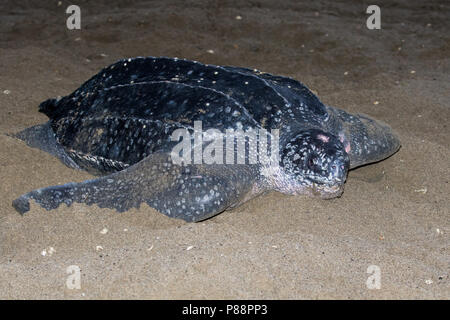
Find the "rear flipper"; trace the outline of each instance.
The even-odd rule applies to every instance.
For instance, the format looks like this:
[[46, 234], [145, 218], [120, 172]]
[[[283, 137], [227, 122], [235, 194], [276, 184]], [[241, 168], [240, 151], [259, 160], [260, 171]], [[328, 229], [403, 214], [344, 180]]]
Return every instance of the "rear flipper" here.
[[334, 115], [337, 121], [332, 125], [332, 129], [343, 143], [350, 158], [350, 168], [354, 168], [366, 164], [382, 160], [397, 152], [401, 145], [400, 140], [390, 126], [378, 120], [375, 120], [365, 115], [361, 114], [353, 115], [336, 108], [332, 109], [328, 108], [328, 112]]
[[67, 154], [62, 146], [57, 143], [54, 133], [49, 122], [46, 123], [41, 125], [37, 125], [26, 129], [18, 133], [10, 135], [24, 141], [29, 147], [37, 148], [50, 154], [57, 157], [59, 159], [68, 167], [76, 169], [81, 169]]
[[122, 212], [134, 207], [138, 208], [143, 202], [170, 217], [179, 218], [189, 222], [204, 220], [240, 203], [251, 191], [256, 178], [256, 167], [245, 165], [191, 165], [181, 166], [173, 164], [167, 154], [154, 154], [140, 162], [122, 171], [103, 177], [78, 183], [72, 183], [35, 190], [24, 195], [13, 201], [13, 207], [22, 214], [30, 210], [29, 200], [33, 200], [48, 210], [57, 208], [61, 203], [65, 203], [69, 206], [74, 202], [85, 203], [89, 205], [96, 204], [101, 208], [111, 208]]

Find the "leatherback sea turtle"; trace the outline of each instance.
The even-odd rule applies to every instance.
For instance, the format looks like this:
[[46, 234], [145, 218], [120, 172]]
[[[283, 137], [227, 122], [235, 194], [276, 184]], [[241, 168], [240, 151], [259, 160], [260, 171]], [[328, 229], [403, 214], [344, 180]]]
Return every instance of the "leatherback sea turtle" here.
[[[275, 190], [289, 194], [308, 194], [328, 198], [341, 196], [348, 169], [387, 158], [399, 149], [400, 142], [389, 126], [363, 115], [355, 115], [325, 105], [304, 85], [293, 79], [238, 67], [208, 65], [176, 58], [139, 57], [119, 61], [99, 72], [70, 95], [42, 102], [38, 110], [49, 117], [49, 122], [26, 129], [15, 136], [32, 146], [57, 156], [69, 167], [87, 170], [102, 177], [78, 183], [71, 183], [34, 190], [13, 201], [14, 208], [22, 214], [30, 210], [29, 199], [33, 200], [48, 210], [56, 208], [62, 203], [69, 205], [78, 202], [116, 209], [121, 212], [145, 203], [170, 217], [193, 221], [206, 219], [268, 190]], [[194, 121], [201, 121], [203, 131], [213, 128], [221, 132], [228, 130], [278, 129], [279, 158], [277, 162], [252, 163], [246, 155], [244, 163], [173, 163], [173, 147], [179, 143], [172, 138], [173, 131], [181, 128], [194, 133]], [[268, 139], [274, 145], [275, 139], [272, 133]], [[208, 146], [206, 138], [200, 144]]]

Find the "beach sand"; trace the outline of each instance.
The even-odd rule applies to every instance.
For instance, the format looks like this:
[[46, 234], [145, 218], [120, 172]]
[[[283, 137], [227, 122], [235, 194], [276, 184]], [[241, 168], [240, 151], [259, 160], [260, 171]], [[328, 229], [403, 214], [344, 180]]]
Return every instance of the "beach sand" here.
[[[191, 299], [317, 299], [450, 299], [450, 293], [450, 195], [450, 5], [445, 1], [384, 1], [381, 5], [381, 30], [366, 29], [367, 6], [353, 1], [179, 1], [76, 1], [81, 9], [81, 30], [67, 30], [66, 25], [68, 1], [4, 1], [0, 7], [0, 299], [106, 299], [110, 298]], [[190, 223], [168, 218], [146, 205], [124, 213], [78, 204], [48, 212], [34, 203], [26, 216], [20, 216], [10, 203], [22, 194], [36, 188], [93, 178], [89, 174], [67, 168], [55, 158], [7, 135], [46, 121], [46, 116], [38, 112], [38, 104], [48, 98], [69, 94], [102, 68], [121, 58], [136, 56], [166, 56], [192, 59], [207, 63], [248, 67], [295, 78], [313, 90], [325, 104], [370, 115], [387, 123], [398, 133], [402, 143], [400, 151], [387, 160], [350, 171], [342, 197], [329, 200], [284, 195], [274, 192], [256, 198], [237, 208], [200, 223]], [[81, 289], [67, 287], [68, 266], [77, 266], [81, 273]], [[380, 289], [368, 289], [368, 269], [381, 272]]]

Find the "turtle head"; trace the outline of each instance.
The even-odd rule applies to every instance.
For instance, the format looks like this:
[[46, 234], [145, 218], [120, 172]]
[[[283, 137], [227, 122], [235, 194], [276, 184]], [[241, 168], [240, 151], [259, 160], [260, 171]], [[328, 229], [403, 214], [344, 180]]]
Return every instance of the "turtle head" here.
[[317, 195], [323, 198], [332, 198], [340, 195], [343, 191], [344, 183], [346, 179], [349, 168], [349, 157], [342, 142], [338, 138], [333, 135], [317, 129], [312, 129], [303, 131], [290, 140], [280, 154], [280, 168], [282, 173], [277, 184], [279, 191], [291, 194], [308, 194]]

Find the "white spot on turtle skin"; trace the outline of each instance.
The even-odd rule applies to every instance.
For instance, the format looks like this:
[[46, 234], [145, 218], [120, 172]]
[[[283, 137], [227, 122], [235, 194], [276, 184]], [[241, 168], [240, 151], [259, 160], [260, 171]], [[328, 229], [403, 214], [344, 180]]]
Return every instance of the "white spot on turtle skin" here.
[[320, 134], [317, 136], [317, 138], [325, 143], [328, 143], [330, 138], [324, 135]]

